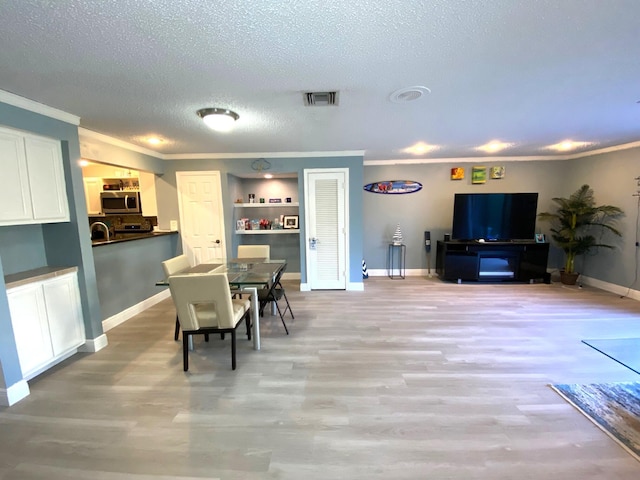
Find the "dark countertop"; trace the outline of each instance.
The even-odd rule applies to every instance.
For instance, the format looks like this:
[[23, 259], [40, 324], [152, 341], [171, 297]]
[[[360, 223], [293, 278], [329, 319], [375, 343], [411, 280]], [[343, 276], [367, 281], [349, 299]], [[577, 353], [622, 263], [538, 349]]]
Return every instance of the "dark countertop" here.
[[4, 276], [7, 291], [8, 290], [24, 285], [52, 278], [79, 270], [75, 267], [42, 267], [35, 269]]
[[109, 241], [103, 240], [92, 240], [92, 247], [96, 247], [105, 245], [109, 245], [119, 243], [137, 240], [140, 240], [170, 235], [177, 235], [179, 231], [153, 231], [153, 232], [134, 234], [124, 233], [126, 234], [119, 233], [113, 236], [111, 236]]

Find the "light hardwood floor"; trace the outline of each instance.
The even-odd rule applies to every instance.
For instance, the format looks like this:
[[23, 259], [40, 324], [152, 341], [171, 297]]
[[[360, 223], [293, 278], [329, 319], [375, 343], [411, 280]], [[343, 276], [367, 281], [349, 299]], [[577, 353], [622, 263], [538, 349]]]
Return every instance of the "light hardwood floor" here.
[[108, 332], [109, 346], [96, 354], [76, 356], [30, 382], [31, 396], [9, 408], [0, 408], [0, 480], [70, 479], [133, 480], [186, 479], [345, 479], [638, 480], [640, 463], [552, 391], [547, 384], [639, 380], [638, 375], [581, 343], [580, 339], [640, 336], [640, 302], [587, 287], [565, 287], [561, 285], [451, 284], [432, 278], [368, 278], [364, 292], [298, 292], [295, 284], [285, 282], [296, 318], [287, 320], [291, 334], [286, 336], [278, 318], [267, 315], [262, 321], [262, 351], [254, 351], [244, 335], [238, 335], [238, 370], [231, 371], [229, 338], [196, 339], [189, 372], [182, 372], [181, 343], [173, 341], [174, 309], [169, 299]]

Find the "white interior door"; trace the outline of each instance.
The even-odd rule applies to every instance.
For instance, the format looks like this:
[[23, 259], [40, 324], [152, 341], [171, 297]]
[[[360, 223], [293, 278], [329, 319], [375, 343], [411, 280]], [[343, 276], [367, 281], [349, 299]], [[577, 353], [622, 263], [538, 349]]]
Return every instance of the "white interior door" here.
[[346, 289], [346, 275], [348, 251], [347, 247], [348, 229], [348, 169], [310, 169], [305, 171], [305, 222], [307, 273], [307, 282], [310, 290], [331, 289]]
[[226, 258], [226, 248], [224, 242], [225, 237], [220, 176], [219, 171], [209, 171], [205, 172], [176, 172], [176, 178], [180, 217], [180, 229], [184, 254], [188, 256], [193, 265], [204, 263], [222, 263]]

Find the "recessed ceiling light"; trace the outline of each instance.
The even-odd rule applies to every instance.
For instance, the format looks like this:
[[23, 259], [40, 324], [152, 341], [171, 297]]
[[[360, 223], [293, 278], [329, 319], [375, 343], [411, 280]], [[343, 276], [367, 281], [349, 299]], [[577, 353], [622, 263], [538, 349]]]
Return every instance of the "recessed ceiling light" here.
[[80, 167], [84, 168], [85, 167], [91, 164], [90, 163], [90, 162], [84, 159], [80, 159], [78, 163]]
[[238, 114], [228, 109], [220, 108], [205, 108], [197, 111], [197, 115], [202, 118], [202, 119], [207, 126], [215, 131], [224, 132], [231, 130], [234, 124], [239, 118]]
[[420, 155], [432, 152], [440, 148], [438, 145], [433, 145], [427, 144], [423, 142], [419, 142], [401, 151], [405, 153], [416, 155]]
[[591, 142], [576, 142], [569, 140], [565, 140], [556, 144], [548, 146], [544, 148], [560, 151], [568, 151], [573, 150], [591, 145]]
[[396, 103], [405, 103], [417, 100], [427, 94], [431, 93], [431, 91], [428, 87], [422, 86], [410, 86], [412, 87], [403, 88], [392, 92], [389, 98], [391, 102]]
[[158, 145], [164, 142], [163, 141], [163, 140], [157, 137], [151, 137], [147, 138], [147, 140], [148, 143], [154, 145]]
[[269, 179], [273, 178], [273, 175], [269, 173], [267, 174], [265, 174], [264, 177], [265, 179]]
[[508, 143], [502, 142], [498, 140], [494, 140], [476, 148], [476, 150], [480, 150], [489, 153], [495, 153], [510, 147], [514, 144], [512, 143]]

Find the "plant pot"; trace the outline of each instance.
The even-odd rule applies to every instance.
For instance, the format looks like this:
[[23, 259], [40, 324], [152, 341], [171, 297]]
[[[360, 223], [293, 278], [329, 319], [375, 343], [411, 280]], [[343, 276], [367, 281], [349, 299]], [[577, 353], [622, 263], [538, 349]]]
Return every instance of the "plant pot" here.
[[562, 284], [569, 285], [575, 285], [580, 274], [575, 272], [568, 273], [561, 270], [560, 275], [560, 279]]

